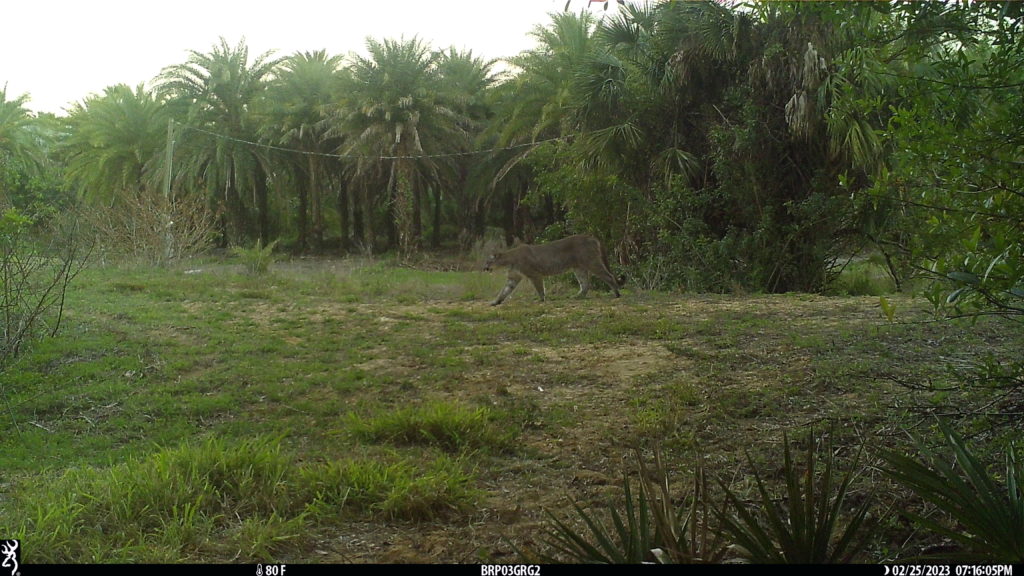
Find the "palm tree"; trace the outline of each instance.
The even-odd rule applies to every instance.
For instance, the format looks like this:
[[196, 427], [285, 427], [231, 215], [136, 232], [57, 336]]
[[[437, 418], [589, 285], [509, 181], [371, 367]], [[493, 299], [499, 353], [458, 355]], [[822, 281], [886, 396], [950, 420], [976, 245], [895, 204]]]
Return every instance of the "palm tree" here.
[[[544, 177], [530, 182], [529, 170], [516, 169], [531, 152], [504, 153], [505, 163], [494, 182], [497, 190], [504, 180], [537, 189], [536, 198], [554, 193], [578, 223], [573, 207], [610, 222], [635, 213], [641, 229], [635, 244], [655, 246], [673, 236], [742, 253], [732, 260], [744, 268], [722, 268], [714, 274], [769, 291], [819, 289], [823, 285], [827, 263], [841, 248], [836, 240], [851, 223], [837, 191], [839, 175], [847, 171], [856, 177], [880, 155], [871, 120], [857, 114], [865, 80], [851, 67], [837, 64], [881, 10], [871, 6], [843, 7], [826, 4], [758, 4], [754, 10], [736, 10], [714, 3], [665, 2], [647, 6], [625, 5], [615, 16], [588, 25], [587, 16], [564, 13], [553, 16], [550, 26], [537, 29], [538, 47], [511, 60], [522, 71], [512, 82], [496, 90], [498, 113], [490, 133], [504, 146], [570, 136], [544, 157]], [[507, 188], [506, 228], [514, 224], [518, 190]], [[677, 222], [694, 222], [689, 232]]]
[[[437, 69], [437, 55], [424, 43], [415, 38], [409, 40], [367, 40], [368, 57], [356, 56], [344, 86], [345, 101], [330, 112], [328, 137], [345, 137], [344, 154], [357, 156], [356, 177], [386, 174], [388, 195], [396, 230], [398, 248], [404, 256], [411, 254], [420, 242], [420, 200], [423, 183], [436, 179], [438, 167], [436, 155], [449, 151], [452, 142], [461, 141], [465, 136], [462, 119], [443, 97], [444, 92]], [[365, 205], [363, 212], [369, 221], [370, 207]], [[372, 238], [366, 238], [365, 243], [372, 246]]]
[[488, 99], [489, 92], [498, 80], [494, 72], [495, 60], [484, 60], [473, 55], [472, 51], [459, 51], [453, 48], [438, 53], [438, 70], [445, 93], [444, 97], [463, 122], [467, 137], [463, 141], [450, 143], [452, 150], [466, 154], [449, 157], [445, 163], [446, 170], [441, 173], [442, 181], [435, 186], [432, 245], [436, 248], [440, 245], [440, 232], [442, 213], [442, 189], [447, 190], [454, 201], [452, 205], [457, 210], [457, 222], [463, 231], [474, 230], [482, 195], [479, 191], [484, 187], [473, 181], [473, 167], [479, 165], [478, 156], [469, 154], [475, 146], [475, 137], [481, 133], [492, 113]]
[[113, 203], [124, 193], [138, 194], [151, 189], [155, 159], [159, 159], [166, 142], [169, 114], [162, 100], [140, 85], [133, 89], [126, 85], [121, 84], [106, 88], [102, 95], [90, 97], [72, 107], [68, 117], [68, 135], [62, 147], [66, 160], [66, 176], [78, 189], [81, 196], [89, 200]]
[[[323, 192], [327, 178], [326, 167], [337, 162], [328, 155], [341, 144], [338, 140], [329, 139], [326, 134], [328, 126], [323, 122], [326, 108], [339, 99], [342, 56], [331, 56], [322, 51], [297, 53], [283, 61], [280, 70], [271, 84], [268, 104], [272, 121], [269, 125], [273, 135], [266, 135], [282, 146], [302, 151], [297, 172], [300, 179], [297, 188], [299, 199], [298, 232], [298, 251], [304, 251], [309, 243], [318, 252], [322, 246], [324, 230], [323, 205]], [[341, 235], [343, 242], [347, 235], [347, 201], [339, 200], [339, 216], [342, 223]], [[312, 222], [311, 239], [307, 233], [310, 218]]]
[[[265, 148], [254, 145], [258, 132], [253, 120], [253, 109], [257, 107], [280, 60], [271, 58], [271, 51], [259, 56], [250, 64], [248, 49], [243, 39], [233, 48], [223, 38], [209, 53], [191, 51], [186, 63], [166, 67], [158, 77], [158, 91], [171, 99], [173, 104], [182, 108], [186, 121], [180, 136], [183, 144], [176, 148], [181, 158], [175, 157], [175, 164], [181, 166], [177, 179], [222, 195], [220, 203], [225, 209], [227, 220], [224, 232], [226, 243], [237, 243], [253, 235], [250, 214], [255, 209], [258, 219], [256, 235], [267, 242], [269, 234], [269, 211], [267, 203], [267, 174], [271, 172]], [[240, 188], [252, 187], [254, 207], [246, 206], [246, 198]]]
[[509, 59], [509, 63], [523, 71], [511, 82], [514, 87], [502, 114], [500, 140], [504, 146], [570, 134], [577, 128], [572, 111], [575, 106], [573, 88], [574, 77], [593, 51], [593, 37], [596, 21], [587, 11], [577, 14], [564, 12], [551, 15], [549, 26], [538, 26], [531, 32], [539, 44], [536, 48]]
[[579, 132], [564, 154], [565, 162], [589, 178], [561, 200], [576, 206], [590, 206], [590, 223], [609, 245], [617, 245], [620, 257], [629, 262], [640, 256], [638, 247], [651, 242], [650, 236], [663, 234], [646, 225], [664, 214], [660, 207], [669, 188], [713, 186], [705, 161], [709, 130], [718, 120], [714, 105], [722, 100], [723, 91], [738, 77], [736, 63], [746, 43], [746, 17], [714, 3], [666, 3], [622, 6], [614, 17], [602, 19], [593, 34], [592, 47], [572, 74], [570, 113]]
[[[6, 84], [0, 92], [0, 185], [4, 184], [10, 172], [15, 172], [31, 174], [41, 172], [45, 160], [44, 145], [35, 126], [35, 120], [30, 111], [24, 107], [29, 99], [27, 93], [8, 101]], [[0, 189], [0, 193], [7, 193], [6, 189]]]
[[736, 77], [736, 61], [744, 43], [745, 16], [712, 3], [673, 3], [654, 5], [629, 5], [620, 9], [614, 18], [602, 20], [595, 34], [596, 49], [580, 68], [575, 78], [576, 101], [582, 129], [587, 132], [578, 142], [583, 161], [591, 168], [601, 166], [619, 173], [639, 188], [648, 188], [655, 179], [682, 174], [694, 185], [702, 185], [699, 151], [706, 134], [706, 103], [721, 100], [722, 92]]
[[531, 32], [537, 41], [537, 47], [508, 59], [508, 63], [520, 71], [511, 79], [495, 87], [490, 96], [494, 115], [484, 135], [488, 143], [500, 149], [486, 161], [496, 165], [492, 171], [496, 174], [489, 184], [496, 202], [501, 206], [506, 242], [522, 235], [521, 202], [532, 181], [531, 170], [523, 164], [535, 148], [531, 145], [542, 141], [574, 135], [579, 127], [575, 113], [574, 77], [593, 50], [593, 35], [597, 20], [588, 12], [575, 13], [563, 12], [552, 14], [548, 26], [538, 26]]

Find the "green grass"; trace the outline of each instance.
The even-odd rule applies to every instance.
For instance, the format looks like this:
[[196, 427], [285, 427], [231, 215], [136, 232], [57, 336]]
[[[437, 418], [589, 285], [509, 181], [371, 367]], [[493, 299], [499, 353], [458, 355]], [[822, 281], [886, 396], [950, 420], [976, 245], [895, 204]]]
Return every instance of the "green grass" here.
[[[11, 409], [0, 415], [1, 529], [24, 540], [26, 558], [36, 561], [353, 561], [464, 562], [515, 561], [506, 543], [531, 539], [549, 510], [571, 512], [570, 501], [599, 499], [623, 470], [619, 455], [638, 445], [663, 444], [668, 470], [699, 450], [717, 475], [771, 463], [783, 431], [834, 420], [850, 443], [855, 433], [899, 451], [908, 445], [898, 431], [919, 421], [937, 399], [899, 386], [896, 380], [947, 385], [954, 381], [943, 360], [985, 352], [1012, 358], [1024, 343], [1019, 333], [984, 319], [973, 325], [935, 323], [919, 301], [896, 296], [896, 323], [883, 317], [876, 298], [683, 296], [627, 289], [620, 300], [600, 291], [576, 301], [573, 288], [555, 283], [548, 302], [538, 303], [529, 286], [499, 308], [488, 304], [504, 283], [504, 274], [407, 269], [379, 260], [278, 261], [260, 278], [247, 274], [237, 261], [195, 261], [182, 268], [98, 268], [85, 270], [71, 287], [61, 334], [30, 349], [0, 380]], [[945, 391], [942, 406], [987, 406], [992, 400], [980, 391]], [[907, 540], [907, 534], [893, 534], [891, 548]]]
[[312, 489], [312, 507], [324, 518], [341, 515], [348, 511], [364, 514], [378, 514], [388, 519], [415, 520], [430, 520], [467, 507], [478, 495], [472, 486], [473, 476], [463, 471], [463, 463], [443, 455], [425, 466], [407, 461], [392, 463], [369, 459], [333, 462], [301, 472], [302, 483]]
[[282, 452], [279, 440], [257, 438], [234, 445], [217, 439], [185, 444], [111, 466], [72, 468], [41, 486], [24, 488], [16, 494], [14, 510], [27, 519], [16, 533], [37, 562], [100, 561], [134, 562], [209, 561], [234, 555], [249, 560], [269, 561], [284, 549], [307, 544], [310, 527], [339, 518], [379, 517], [407, 520], [430, 520], [469, 506], [476, 497], [472, 474], [464, 472], [462, 463], [443, 456], [423, 465], [407, 460], [358, 459], [299, 464]]
[[512, 449], [515, 432], [506, 428], [496, 412], [486, 407], [472, 408], [445, 402], [431, 402], [424, 405], [404, 408], [369, 417], [349, 414], [348, 427], [358, 438], [401, 444], [435, 446], [448, 451], [457, 452], [468, 450], [487, 450], [499, 452]]
[[882, 264], [872, 259], [851, 263], [845, 267], [839, 277], [834, 280], [829, 288], [829, 293], [836, 295], [855, 296], [881, 296], [895, 293], [895, 284]]

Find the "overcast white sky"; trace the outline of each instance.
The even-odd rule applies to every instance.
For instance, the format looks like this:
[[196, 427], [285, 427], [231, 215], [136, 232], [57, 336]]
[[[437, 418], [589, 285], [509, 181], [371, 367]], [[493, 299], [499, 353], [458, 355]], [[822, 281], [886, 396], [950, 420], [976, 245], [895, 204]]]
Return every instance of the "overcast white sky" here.
[[[29, 93], [28, 109], [59, 113], [90, 94], [102, 92], [105, 87], [120, 83], [132, 86], [152, 80], [164, 67], [186, 61], [189, 49], [208, 53], [222, 36], [234, 47], [244, 36], [252, 59], [270, 49], [279, 57], [298, 52], [325, 49], [331, 54], [362, 52], [367, 36], [380, 39], [418, 36], [437, 48], [473, 49], [474, 54], [490, 59], [511, 56], [534, 45], [528, 33], [538, 24], [548, 23], [548, 13], [564, 10], [566, 0], [184, 0], [153, 2], [140, 0], [3, 0], [0, 40], [0, 88], [6, 84], [8, 100]], [[588, 0], [571, 0], [570, 10], [577, 11], [589, 5]], [[601, 3], [590, 8], [603, 13]], [[608, 12], [616, 8], [612, 0]]]

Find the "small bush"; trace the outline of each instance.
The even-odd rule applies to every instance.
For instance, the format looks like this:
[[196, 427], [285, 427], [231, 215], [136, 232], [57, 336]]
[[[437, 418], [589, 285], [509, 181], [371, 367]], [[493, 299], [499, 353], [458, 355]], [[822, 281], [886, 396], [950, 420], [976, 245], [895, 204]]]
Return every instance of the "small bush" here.
[[[69, 285], [85, 263], [76, 240], [70, 235], [56, 234], [48, 245], [31, 237], [33, 221], [11, 207], [0, 215], [0, 373], [5, 373], [14, 361], [32, 344], [46, 337], [55, 336], [62, 322], [66, 295]], [[0, 394], [9, 411], [10, 379], [0, 384]]]
[[818, 472], [814, 438], [812, 434], [803, 471], [794, 463], [786, 441], [784, 469], [786, 492], [781, 504], [769, 494], [759, 473], [753, 473], [760, 497], [757, 507], [762, 513], [753, 512], [740, 497], [723, 485], [725, 502], [714, 504], [701, 466], [695, 467], [693, 487], [681, 507], [673, 504], [665, 469], [657, 452], [653, 472], [640, 462], [640, 491], [635, 500], [628, 479], [623, 486], [624, 503], [610, 508], [611, 530], [595, 515], [574, 504], [577, 515], [585, 528], [577, 528], [552, 516], [547, 541], [549, 551], [537, 555], [539, 560], [549, 562], [559, 561], [613, 563], [722, 563], [733, 552], [754, 563], [820, 563], [851, 562], [865, 547], [868, 534], [865, 523], [870, 501], [865, 501], [842, 523], [843, 509], [853, 473], [847, 473], [835, 487], [831, 446], [826, 447], [825, 470]]
[[262, 240], [258, 239], [254, 247], [248, 248], [237, 247], [233, 248], [232, 253], [239, 258], [246, 271], [253, 275], [262, 275], [267, 273], [271, 265], [276, 261], [277, 257], [274, 253], [278, 240], [272, 242], [265, 246], [262, 245]]
[[325, 518], [338, 515], [344, 510], [349, 513], [378, 514], [390, 519], [415, 520], [429, 520], [455, 510], [462, 510], [475, 500], [477, 494], [471, 485], [473, 477], [464, 471], [461, 462], [442, 457], [423, 468], [408, 462], [388, 463], [377, 460], [355, 460], [331, 462], [302, 470], [300, 482], [316, 518]]
[[157, 265], [164, 265], [173, 261], [191, 258], [208, 250], [215, 236], [216, 228], [216, 214], [209, 209], [202, 195], [185, 195], [169, 198], [162, 193], [144, 192], [124, 193], [114, 205], [83, 208], [81, 220], [94, 237], [101, 254], [107, 257]]

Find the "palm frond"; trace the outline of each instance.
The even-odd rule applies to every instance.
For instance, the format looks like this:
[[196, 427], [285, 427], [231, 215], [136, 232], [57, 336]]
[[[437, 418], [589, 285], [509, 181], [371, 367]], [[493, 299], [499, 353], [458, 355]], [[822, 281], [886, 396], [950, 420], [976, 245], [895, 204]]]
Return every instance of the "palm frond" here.
[[[755, 469], [754, 478], [758, 493], [760, 514], [753, 513], [739, 496], [727, 487], [722, 487], [733, 512], [722, 508], [719, 512], [723, 530], [734, 540], [743, 556], [754, 563], [826, 563], [849, 562], [865, 547], [868, 534], [864, 527], [871, 500], [866, 500], [843, 522], [846, 501], [858, 457], [849, 471], [834, 488], [835, 473], [831, 440], [825, 448], [824, 470], [819, 473], [813, 432], [808, 438], [808, 450], [802, 471], [794, 462], [791, 455], [788, 439], [784, 435], [784, 463], [785, 495], [782, 506], [768, 489], [760, 474]], [[748, 464], [754, 466], [748, 453]]]
[[947, 514], [956, 524], [952, 527], [936, 519], [908, 511], [904, 515], [930, 529], [959, 543], [964, 549], [951, 555], [955, 560], [979, 560], [1007, 562], [1024, 562], [1024, 501], [1020, 483], [1024, 475], [1024, 467], [1017, 457], [1013, 445], [1007, 450], [1005, 466], [1005, 485], [1000, 485], [961, 437], [947, 423], [940, 421], [939, 428], [953, 457], [953, 464], [930, 449], [918, 438], [917, 444], [922, 457], [921, 461], [890, 451], [883, 452], [882, 456], [887, 463], [886, 474], [912, 490], [925, 501]]
[[611, 503], [608, 512], [610, 527], [595, 514], [573, 502], [573, 508], [582, 526], [573, 525], [548, 513], [550, 522], [546, 542], [548, 549], [537, 556], [544, 562], [571, 561], [585, 563], [635, 564], [640, 563], [714, 563], [723, 561], [727, 550], [719, 531], [710, 525], [713, 514], [708, 485], [701, 466], [695, 466], [692, 491], [680, 507], [673, 503], [668, 482], [668, 474], [659, 451], [655, 450], [655, 468], [648, 467], [638, 453], [640, 490], [634, 494], [629, 478], [623, 480], [622, 501]]

